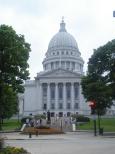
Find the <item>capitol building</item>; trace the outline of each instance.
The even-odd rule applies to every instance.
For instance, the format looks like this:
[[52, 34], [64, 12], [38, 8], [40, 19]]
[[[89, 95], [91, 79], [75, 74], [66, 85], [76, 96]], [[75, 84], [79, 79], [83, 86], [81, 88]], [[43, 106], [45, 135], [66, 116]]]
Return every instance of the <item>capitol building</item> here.
[[50, 111], [52, 117], [53, 116], [69, 116], [72, 114], [87, 114], [90, 112], [88, 106], [83, 97], [80, 83], [83, 75], [83, 68], [84, 62], [81, 56], [77, 43], [75, 39], [72, 35], [68, 33], [66, 29], [66, 25], [63, 19], [61, 20], [59, 32], [54, 35], [50, 41], [48, 47], [47, 51], [43, 60], [43, 71], [37, 74], [35, 78], [35, 80], [29, 80], [25, 81], [24, 88], [25, 86], [25, 91], [24, 93], [19, 95], [19, 114], [23, 116], [26, 116], [30, 114], [34, 115], [39, 114], [44, 114], [48, 111]]

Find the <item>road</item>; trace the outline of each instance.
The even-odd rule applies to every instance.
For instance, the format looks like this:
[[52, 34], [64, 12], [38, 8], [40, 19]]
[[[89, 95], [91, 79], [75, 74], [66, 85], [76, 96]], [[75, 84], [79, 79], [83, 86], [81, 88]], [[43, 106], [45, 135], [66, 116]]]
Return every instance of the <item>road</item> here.
[[[37, 137], [36, 136], [32, 136], [32, 137], [30, 140], [28, 136], [21, 136], [18, 134], [12, 134], [6, 135], [8, 139], [5, 141], [7, 146], [8, 145], [22, 147], [26, 149], [33, 154], [115, 154], [115, 138], [96, 136], [98, 137], [94, 137], [92, 133], [70, 132], [72, 133], [69, 133], [61, 135], [41, 135]], [[17, 135], [17, 140], [16, 138]]]

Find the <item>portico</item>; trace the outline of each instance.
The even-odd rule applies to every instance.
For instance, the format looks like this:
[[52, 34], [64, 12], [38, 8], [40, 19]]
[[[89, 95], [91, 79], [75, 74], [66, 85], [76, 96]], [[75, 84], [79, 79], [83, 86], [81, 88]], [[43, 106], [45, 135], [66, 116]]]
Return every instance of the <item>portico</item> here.
[[41, 89], [41, 93], [40, 91], [42, 98], [42, 109], [45, 110], [53, 110], [51, 111], [56, 110], [54, 111], [63, 110], [71, 110], [75, 111], [74, 110], [79, 108], [79, 83], [75, 82], [55, 82], [57, 83], [51, 82], [47, 82], [49, 83], [43, 83], [41, 84], [42, 88]]

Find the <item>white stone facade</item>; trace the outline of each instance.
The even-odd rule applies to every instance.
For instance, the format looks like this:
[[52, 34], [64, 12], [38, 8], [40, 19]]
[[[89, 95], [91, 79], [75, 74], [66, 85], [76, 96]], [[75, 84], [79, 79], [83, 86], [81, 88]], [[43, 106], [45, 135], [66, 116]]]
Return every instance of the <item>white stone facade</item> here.
[[58, 115], [59, 116], [68, 116], [73, 113], [86, 114], [88, 114], [88, 106], [87, 106], [81, 93], [81, 85], [80, 87], [81, 78], [83, 75], [83, 66], [84, 62], [80, 55], [81, 55], [78, 48], [77, 43], [73, 36], [66, 31], [64, 21], [62, 20], [60, 24], [60, 28], [59, 32], [55, 35], [54, 35], [49, 44], [48, 49], [46, 53], [46, 56], [43, 61], [43, 65], [44, 71], [37, 73], [37, 75], [34, 80], [29, 80], [25, 82], [25, 90], [24, 94], [20, 95], [19, 96], [19, 103], [20, 113], [22, 116], [31, 114], [35, 115], [36, 114], [46, 113], [48, 110], [50, 111], [52, 116]]

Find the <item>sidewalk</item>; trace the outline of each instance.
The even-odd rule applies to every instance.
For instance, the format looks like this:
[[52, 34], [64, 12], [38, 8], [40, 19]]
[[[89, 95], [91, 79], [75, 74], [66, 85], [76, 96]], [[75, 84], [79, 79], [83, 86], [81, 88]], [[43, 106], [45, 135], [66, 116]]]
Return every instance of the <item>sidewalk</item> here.
[[[87, 137], [92, 137], [90, 138], [94, 137], [93, 132], [89, 131], [91, 132], [82, 132], [84, 131], [80, 132], [81, 131], [77, 132], [78, 131], [74, 132], [68, 132], [65, 134], [61, 134], [45, 135], [41, 135], [35, 136], [37, 135], [30, 135], [32, 136], [22, 134], [18, 132], [2, 133], [2, 137], [4, 137], [6, 141], [7, 140], [61, 140], [65, 139], [69, 136], [72, 135], [79, 136], [83, 136], [85, 135]], [[115, 138], [115, 132], [110, 132], [112, 133], [108, 132], [105, 132], [103, 136], [101, 136], [97, 134], [96, 139], [97, 137], [106, 138]]]
[[2, 137], [4, 137], [6, 141], [7, 140], [49, 140], [64, 139], [65, 138], [65, 134], [61, 134], [51, 135], [41, 135], [35, 136], [37, 135], [31, 135], [31, 138], [29, 135], [25, 135], [20, 133], [14, 133], [16, 132], [12, 133], [2, 133]]

